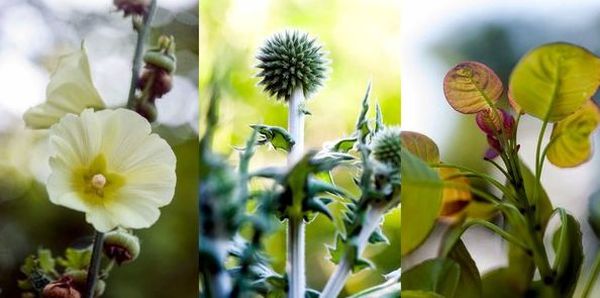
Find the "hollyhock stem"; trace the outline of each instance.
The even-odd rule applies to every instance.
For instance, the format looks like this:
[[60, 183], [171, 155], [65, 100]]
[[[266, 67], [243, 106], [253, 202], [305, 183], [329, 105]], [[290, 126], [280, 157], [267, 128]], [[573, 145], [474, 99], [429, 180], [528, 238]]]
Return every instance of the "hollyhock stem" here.
[[[301, 215], [291, 217], [288, 222], [287, 245], [288, 249], [287, 258], [287, 266], [286, 270], [289, 278], [289, 298], [303, 298], [305, 294], [306, 283], [305, 276], [305, 224]], [[288, 156], [288, 166], [291, 166], [301, 158], [304, 150], [304, 113], [301, 109], [305, 99], [302, 88], [296, 88], [289, 99], [288, 104], [288, 130], [295, 142]]]
[[153, 17], [154, 17], [157, 5], [157, 0], [152, 0], [149, 7], [148, 13], [144, 16], [142, 27], [138, 30], [137, 40], [132, 66], [132, 74], [128, 98], [127, 107], [133, 109], [135, 105], [136, 101], [135, 92], [137, 88], [142, 60], [144, 46]]
[[102, 253], [103, 242], [104, 238], [104, 234], [100, 232], [96, 231], [95, 234], [95, 238], [93, 244], [93, 248], [90, 263], [88, 270], [86, 283], [85, 298], [94, 298], [94, 291], [98, 277], [99, 270]]

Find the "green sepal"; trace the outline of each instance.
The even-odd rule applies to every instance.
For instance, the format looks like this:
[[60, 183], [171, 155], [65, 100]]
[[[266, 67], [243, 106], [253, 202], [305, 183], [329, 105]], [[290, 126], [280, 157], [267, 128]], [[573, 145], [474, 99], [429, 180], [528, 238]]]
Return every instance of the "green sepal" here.
[[295, 142], [291, 135], [282, 127], [262, 125], [256, 124], [249, 126], [257, 132], [258, 132], [259, 136], [257, 144], [262, 145], [268, 143], [275, 149], [281, 149], [289, 153]]

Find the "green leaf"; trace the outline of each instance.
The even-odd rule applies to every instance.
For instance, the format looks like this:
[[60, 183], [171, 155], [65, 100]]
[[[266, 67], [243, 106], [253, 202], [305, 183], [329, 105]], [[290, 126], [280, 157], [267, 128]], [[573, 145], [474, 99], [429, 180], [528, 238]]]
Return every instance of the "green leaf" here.
[[588, 204], [588, 213], [589, 211], [588, 221], [597, 238], [600, 238], [600, 189], [590, 196]]
[[559, 208], [559, 212], [561, 220], [560, 232], [553, 268], [556, 274], [555, 286], [560, 297], [572, 297], [574, 291], [579, 277], [583, 260], [582, 236], [578, 221], [571, 215], [567, 214], [564, 210]]
[[592, 155], [592, 143], [590, 136], [598, 126], [600, 122], [600, 110], [596, 104], [590, 98], [586, 104], [574, 113], [565, 118], [554, 125], [547, 153], [548, 160], [554, 165], [563, 168], [575, 167], [589, 160]]
[[331, 147], [331, 150], [335, 152], [339, 152], [346, 153], [352, 149], [358, 138], [354, 137], [348, 137], [350, 138], [345, 138], [340, 140]]
[[499, 268], [485, 274], [482, 278], [483, 297], [487, 298], [491, 298], [524, 297], [525, 289], [522, 289], [519, 284], [515, 284], [514, 279], [509, 271], [505, 268]]
[[455, 298], [482, 298], [482, 284], [480, 275], [475, 263], [462, 241], [459, 240], [447, 256], [456, 262], [460, 267], [460, 276], [458, 286], [460, 295], [455, 296]]
[[424, 162], [403, 147], [401, 151], [402, 165], [401, 169], [403, 180], [401, 198], [402, 210], [403, 214], [402, 218], [401, 235], [401, 251], [402, 255], [406, 255], [418, 247], [426, 238], [433, 228], [441, 211], [442, 203], [443, 182], [436, 171], [432, 169]]
[[65, 252], [65, 257], [57, 259], [58, 264], [66, 268], [76, 270], [83, 270], [88, 268], [91, 258], [91, 254], [92, 254], [91, 250], [87, 249], [81, 249], [67, 248]]
[[400, 297], [405, 298], [445, 298], [445, 297], [434, 292], [426, 291], [402, 291], [400, 295]]
[[261, 145], [269, 143], [276, 149], [281, 149], [289, 152], [295, 143], [295, 141], [287, 131], [283, 128], [274, 126], [260, 125], [250, 125], [254, 130], [259, 133], [259, 137], [257, 143]]
[[501, 81], [492, 69], [481, 63], [472, 61], [466, 61], [457, 65], [448, 72], [444, 79], [444, 93], [448, 102], [456, 111], [467, 114], [472, 114], [493, 107], [502, 94], [503, 87]]
[[562, 120], [580, 108], [587, 100], [593, 96], [597, 89], [600, 81], [600, 59], [584, 48], [566, 43], [551, 43], [535, 48], [524, 56], [518, 63], [511, 74], [509, 86], [511, 97], [525, 112], [544, 121], [553, 122]]
[[53, 257], [52, 256], [52, 252], [48, 249], [39, 249], [38, 252], [38, 259], [40, 269], [44, 272], [51, 272], [55, 270], [55, 263], [56, 263]]
[[458, 293], [457, 289], [460, 277], [460, 266], [452, 260], [448, 259], [431, 259], [419, 264], [403, 273], [401, 279], [402, 286], [404, 290], [413, 290], [434, 292], [448, 298], [453, 297]]
[[381, 226], [378, 226], [370, 236], [368, 242], [371, 244], [375, 244], [382, 243], [389, 244], [389, 240], [388, 239], [384, 234], [381, 228]]

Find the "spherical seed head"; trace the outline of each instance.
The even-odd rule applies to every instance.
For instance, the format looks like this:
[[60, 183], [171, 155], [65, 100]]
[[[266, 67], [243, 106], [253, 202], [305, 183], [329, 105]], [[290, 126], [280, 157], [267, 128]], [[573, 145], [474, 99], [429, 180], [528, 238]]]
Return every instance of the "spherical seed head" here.
[[401, 131], [399, 127], [387, 127], [382, 130], [375, 135], [372, 141], [372, 153], [375, 159], [378, 161], [393, 167], [400, 170], [401, 160], [401, 138], [400, 140]]
[[260, 62], [257, 66], [260, 70], [258, 77], [262, 78], [259, 83], [270, 96], [287, 101], [297, 88], [301, 88], [306, 97], [310, 96], [322, 85], [326, 75], [327, 67], [327, 60], [321, 45], [307, 34], [296, 31], [286, 31], [281, 33], [277, 33], [266, 41], [264, 45], [259, 51], [257, 58]]

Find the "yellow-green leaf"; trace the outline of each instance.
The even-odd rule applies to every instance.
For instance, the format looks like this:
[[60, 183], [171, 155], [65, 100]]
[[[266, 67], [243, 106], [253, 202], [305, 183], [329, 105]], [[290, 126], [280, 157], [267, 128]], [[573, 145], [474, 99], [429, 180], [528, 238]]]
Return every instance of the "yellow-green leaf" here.
[[472, 61], [466, 61], [457, 65], [448, 72], [444, 79], [444, 94], [449, 104], [460, 113], [471, 114], [490, 108], [495, 104], [502, 94], [503, 87], [501, 81], [492, 69], [481, 63]]
[[580, 108], [596, 91], [600, 82], [600, 59], [592, 53], [581, 47], [566, 43], [551, 43], [535, 48], [522, 58], [512, 72], [509, 84], [512, 100], [518, 104], [525, 112], [544, 121], [553, 122], [562, 120]]
[[600, 109], [592, 100], [588, 100], [586, 104], [574, 113], [554, 125], [551, 138], [551, 142], [548, 148], [547, 157], [550, 162], [555, 165], [562, 168], [575, 167], [587, 161], [592, 156], [592, 141], [590, 136], [600, 123]]
[[406, 255], [418, 247], [428, 236], [437, 221], [442, 205], [442, 201], [443, 183], [438, 174], [435, 170], [431, 168], [423, 161], [403, 147], [401, 151], [401, 156], [402, 160], [401, 171], [403, 179], [402, 184], [401, 202], [402, 206], [401, 244], [401, 251], [402, 255]]

